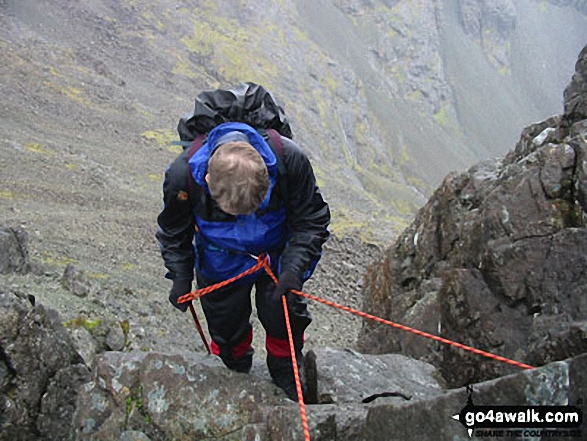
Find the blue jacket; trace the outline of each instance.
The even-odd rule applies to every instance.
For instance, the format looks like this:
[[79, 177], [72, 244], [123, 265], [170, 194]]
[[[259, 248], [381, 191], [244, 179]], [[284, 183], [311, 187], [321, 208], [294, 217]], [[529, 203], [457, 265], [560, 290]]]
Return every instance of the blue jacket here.
[[[168, 167], [163, 187], [164, 207], [158, 218], [157, 236], [168, 273], [169, 278], [193, 279], [194, 269], [207, 283], [215, 283], [237, 275], [256, 263], [249, 254], [269, 253], [278, 273], [286, 269], [306, 279], [310, 276], [321, 255], [322, 246], [329, 236], [328, 229], [330, 214], [328, 206], [321, 196], [308, 158], [294, 142], [282, 136], [283, 158], [279, 158], [261, 134], [248, 125], [240, 123], [224, 123], [212, 130], [204, 144], [190, 159], [186, 150]], [[217, 146], [243, 136], [260, 153], [267, 166], [270, 182], [268, 194], [254, 214], [234, 216], [223, 212], [211, 197], [205, 179], [209, 159]], [[279, 182], [287, 178], [287, 195], [279, 190]], [[188, 172], [192, 177], [197, 191], [189, 191]], [[278, 170], [278, 161], [282, 161], [287, 171], [285, 177]], [[190, 193], [190, 201], [185, 198]]]
[[206, 142], [188, 161], [190, 172], [195, 182], [206, 195], [210, 194], [205, 178], [210, 157], [216, 148], [227, 142], [244, 138], [259, 152], [267, 167], [270, 184], [268, 193], [256, 211], [249, 215], [237, 215], [224, 219], [210, 218], [201, 205], [194, 210], [194, 218], [196, 227], [195, 242], [196, 251], [195, 256], [196, 270], [207, 280], [216, 282], [228, 279], [248, 269], [254, 262], [251, 256], [263, 253], [277, 254], [283, 249], [287, 235], [286, 214], [285, 204], [282, 200], [276, 207], [270, 207], [271, 198], [276, 188], [278, 176], [277, 157], [262, 136], [249, 126], [241, 123], [225, 123], [210, 131]]

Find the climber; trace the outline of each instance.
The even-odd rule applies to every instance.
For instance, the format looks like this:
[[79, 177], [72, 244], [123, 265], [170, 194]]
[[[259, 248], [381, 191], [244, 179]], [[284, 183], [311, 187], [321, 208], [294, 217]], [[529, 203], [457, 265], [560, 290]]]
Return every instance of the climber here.
[[238, 372], [250, 372], [253, 358], [250, 291], [255, 287], [255, 301], [259, 319], [266, 333], [267, 365], [273, 381], [293, 400], [297, 398], [281, 296], [286, 295], [298, 367], [302, 365], [303, 333], [312, 320], [305, 299], [289, 291], [302, 289], [302, 285], [311, 275], [322, 253], [322, 246], [328, 237], [329, 209], [317, 186], [312, 167], [305, 153], [290, 138], [278, 135], [277, 146], [264, 131], [243, 123], [225, 122], [213, 128], [197, 151], [184, 150], [167, 169], [163, 186], [164, 207], [158, 218], [157, 236], [168, 273], [166, 277], [174, 280], [168, 299], [178, 310], [185, 311], [189, 304], [176, 301], [191, 291], [194, 274], [199, 288], [220, 282], [237, 275], [255, 264], [254, 256], [269, 255], [272, 271], [279, 277], [277, 286], [263, 270], [201, 297], [201, 302], [207, 321], [213, 353], [219, 356], [227, 367]]

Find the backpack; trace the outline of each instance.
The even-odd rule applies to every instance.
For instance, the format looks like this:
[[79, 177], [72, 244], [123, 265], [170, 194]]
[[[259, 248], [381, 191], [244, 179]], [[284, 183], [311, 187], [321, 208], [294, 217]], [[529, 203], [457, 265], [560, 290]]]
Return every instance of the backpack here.
[[[278, 161], [279, 185], [280, 191], [288, 212], [287, 182], [282, 140], [281, 136], [292, 139], [293, 135], [288, 121], [281, 106], [278, 105], [272, 93], [257, 84], [250, 82], [243, 82], [237, 88], [228, 90], [220, 89], [202, 92], [196, 97], [194, 110], [181, 118], [177, 128], [180, 141], [172, 143], [183, 146], [184, 150], [188, 150], [187, 161], [197, 152], [206, 141], [207, 134], [218, 125], [227, 122], [238, 122], [247, 124], [259, 132], [273, 151]], [[193, 195], [195, 184], [188, 168], [189, 182], [189, 199], [193, 201]]]
[[202, 92], [196, 97], [194, 110], [180, 119], [177, 129], [181, 140], [179, 144], [184, 146], [192, 142], [199, 136], [204, 135], [218, 125], [225, 122], [239, 122], [247, 124], [256, 129], [273, 129], [283, 136], [293, 139], [291, 128], [282, 108], [277, 103], [273, 95], [261, 86], [250, 82], [243, 82], [236, 89], [227, 90], [219, 89]]

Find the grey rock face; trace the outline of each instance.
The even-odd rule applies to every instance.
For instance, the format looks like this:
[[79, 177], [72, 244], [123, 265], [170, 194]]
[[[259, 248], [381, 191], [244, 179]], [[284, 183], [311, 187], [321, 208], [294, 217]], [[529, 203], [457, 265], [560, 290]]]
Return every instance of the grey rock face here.
[[[587, 242], [586, 170], [587, 128], [584, 120], [567, 125], [571, 112], [525, 128], [517, 147], [502, 160], [486, 161], [461, 174], [450, 174], [387, 254], [385, 261], [371, 271], [371, 279], [365, 290], [365, 310], [376, 315], [480, 349], [534, 365], [540, 365], [587, 352], [587, 340], [582, 330], [587, 322], [587, 277], [585, 273]], [[435, 364], [452, 387], [512, 373], [511, 366], [378, 325], [365, 323], [359, 347], [368, 352], [400, 352]], [[587, 95], [580, 93], [584, 67], [580, 59], [575, 76], [565, 95], [567, 108], [582, 109], [587, 101]]]
[[483, 49], [488, 56], [489, 60], [497, 67], [502, 67], [509, 66], [508, 42], [513, 34], [516, 24], [516, 12], [512, 0], [485, 0], [481, 1], [471, 0], [459, 0], [459, 9], [462, 25], [465, 33], [475, 40]]
[[196, 439], [211, 438], [227, 440], [250, 439], [264, 435], [263, 420], [263, 406], [285, 404], [288, 400], [266, 381], [244, 374], [233, 373], [223, 366], [218, 358], [199, 354], [191, 356], [170, 356], [158, 353], [134, 354], [108, 352], [101, 355], [96, 361], [91, 382], [82, 387], [78, 400], [78, 406], [73, 425], [75, 439], [118, 439], [129, 430], [140, 432], [151, 439]]
[[339, 404], [369, 402], [391, 400], [399, 402], [426, 399], [440, 394], [443, 390], [435, 378], [436, 373], [434, 367], [428, 364], [397, 354], [370, 355], [357, 353], [353, 351], [345, 351], [326, 348], [314, 350], [317, 357], [318, 383], [318, 402]]
[[27, 248], [27, 236], [25, 230], [10, 228], [0, 228], [0, 274], [16, 273], [23, 274], [28, 272], [30, 268], [29, 258]]
[[[339, 405], [308, 406], [308, 411], [311, 439], [315, 441], [339, 440], [348, 441], [380, 441], [464, 440], [469, 438], [466, 428], [452, 417], [463, 409], [467, 403], [468, 397], [466, 388], [459, 388], [428, 399], [403, 402], [374, 403], [360, 407], [355, 405]], [[551, 364], [538, 369], [519, 372], [512, 375], [473, 385], [473, 401], [475, 405], [518, 405], [578, 405], [587, 385], [584, 372], [587, 372], [587, 356], [583, 355], [575, 358]], [[303, 439], [297, 414], [283, 407], [272, 409], [269, 415], [271, 423], [268, 427], [268, 439], [291, 440]], [[510, 436], [492, 439], [512, 439]], [[570, 439], [583, 439], [578, 436]]]
[[[356, 440], [402, 440], [406, 441], [433, 440], [461, 440], [469, 439], [466, 428], [451, 417], [466, 406], [468, 396], [465, 388], [461, 388], [430, 400], [414, 402], [399, 406], [390, 405], [380, 406], [370, 409], [361, 435]], [[555, 363], [536, 370], [531, 370], [479, 384], [473, 386], [472, 398], [475, 405], [480, 406], [484, 405], [495, 406], [498, 402], [502, 405], [577, 405], [579, 398], [575, 384], [582, 383], [585, 388], [584, 378], [578, 372], [587, 367], [587, 356], [583, 355], [574, 359]], [[513, 438], [504, 436], [490, 438], [502, 440]], [[569, 439], [583, 439], [578, 436]]]
[[580, 54], [575, 67], [576, 71], [571, 82], [565, 90], [564, 92], [565, 104], [565, 112], [564, 116], [566, 124], [571, 125], [576, 122], [587, 119], [587, 47], [585, 47]]
[[[217, 357], [201, 354], [173, 355], [151, 352], [105, 352], [97, 356], [91, 372], [82, 364], [56, 314], [40, 306], [33, 308], [14, 297], [1, 296], [0, 344], [1, 440], [115, 440], [126, 441], [215, 439], [222, 440], [298, 440], [303, 438], [299, 407], [270, 382], [259, 360], [250, 375], [230, 372]], [[318, 369], [318, 389], [322, 398], [331, 404], [306, 405], [311, 439], [322, 441], [456, 439], [465, 438], [465, 427], [450, 418], [466, 405], [467, 395], [464, 389], [446, 392], [437, 381], [435, 369], [431, 365], [396, 354], [370, 355], [332, 349], [315, 350]], [[473, 386], [475, 404], [560, 405], [577, 402], [587, 391], [587, 356], [583, 356]]]
[[0, 418], [0, 440], [29, 440], [38, 439], [57, 440], [66, 439], [69, 432], [69, 426], [75, 405], [78, 387], [88, 381], [89, 371], [73, 346], [55, 311], [41, 306], [33, 307], [26, 301], [0, 294], [0, 381], [0, 407], [2, 411]]

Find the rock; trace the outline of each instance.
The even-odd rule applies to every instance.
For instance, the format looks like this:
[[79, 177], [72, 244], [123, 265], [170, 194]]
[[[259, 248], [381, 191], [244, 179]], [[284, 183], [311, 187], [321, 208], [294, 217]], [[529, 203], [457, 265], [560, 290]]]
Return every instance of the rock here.
[[[587, 352], [587, 340], [581, 330], [587, 318], [587, 276], [585, 272], [587, 241], [586, 221], [587, 217], [587, 126], [577, 122], [568, 128], [568, 113], [561, 117], [554, 117], [525, 129], [515, 149], [503, 159], [481, 162], [464, 173], [453, 173], [448, 176], [379, 264], [373, 267], [365, 290], [364, 310], [380, 317], [508, 358], [538, 366]], [[379, 324], [364, 322], [358, 348], [369, 353], [398, 352], [436, 365], [451, 388], [512, 373], [512, 367]], [[580, 84], [585, 63], [580, 60], [570, 90], [579, 90], [573, 84]], [[580, 108], [587, 95], [568, 92], [564, 98], [578, 99], [571, 108]]]
[[30, 265], [27, 245], [28, 237], [26, 232], [22, 229], [6, 228], [0, 228], [0, 274], [7, 274], [11, 273], [26, 274], [30, 269]]
[[135, 431], [124, 431], [120, 437], [120, 441], [150, 441], [150, 438], [145, 435], [144, 433]]
[[[466, 388], [459, 388], [427, 399], [410, 401], [368, 405], [338, 405], [307, 406], [308, 420], [312, 441], [319, 441], [379, 441], [397, 440], [408, 441], [433, 440], [460, 440], [470, 439], [466, 428], [452, 417], [457, 414], [467, 405], [468, 395]], [[479, 406], [485, 405], [492, 406], [502, 405], [527, 406], [581, 405], [587, 385], [587, 354], [551, 364], [538, 369], [527, 370], [486, 382], [471, 385], [473, 404]], [[267, 439], [277, 439], [285, 441], [304, 439], [298, 414], [285, 407], [271, 409], [268, 415]], [[579, 436], [570, 439], [584, 439]]]
[[564, 91], [564, 115], [565, 125], [569, 127], [579, 121], [587, 119], [587, 45], [581, 52], [575, 68], [576, 70], [571, 82]]
[[96, 359], [92, 381], [84, 386], [78, 398], [78, 407], [74, 419], [75, 439], [117, 439], [121, 436], [123, 427], [141, 432], [152, 439], [199, 439], [204, 438], [233, 439], [253, 439], [255, 434], [263, 433], [262, 428], [256, 427], [263, 422], [262, 406], [267, 406], [291, 403], [268, 382], [248, 375], [235, 373], [224, 367], [219, 358], [200, 354], [185, 356], [168, 356], [157, 353], [126, 353], [106, 352]]
[[56, 312], [41, 305], [32, 308], [28, 301], [4, 294], [0, 294], [0, 406], [4, 410], [0, 423], [0, 440], [21, 440], [36, 439], [59, 440], [67, 438], [77, 395], [78, 386], [87, 382], [89, 377], [89, 372], [73, 345]]
[[[369, 409], [363, 432], [355, 439], [373, 441], [395, 439], [406, 441], [432, 439], [446, 440], [469, 439], [466, 428], [457, 421], [453, 420], [452, 416], [459, 413], [467, 404], [468, 394], [464, 387], [429, 400], [412, 402], [401, 405], [389, 405], [379, 406]], [[472, 396], [474, 405], [479, 406], [486, 405], [491, 406], [502, 405], [529, 406], [578, 404], [587, 383], [583, 372], [587, 372], [587, 354], [576, 358], [551, 364], [539, 369], [526, 371], [494, 380], [474, 385]], [[509, 437], [501, 437], [497, 439], [509, 439]], [[583, 439], [578, 436], [570, 439]]]
[[425, 399], [441, 393], [442, 389], [435, 377], [435, 367], [398, 354], [367, 355], [348, 350], [346, 351], [325, 348], [315, 350], [318, 376], [318, 404], [333, 403], [337, 404], [369, 402], [385, 398], [385, 395], [394, 396], [398, 401]]
[[83, 270], [78, 270], [73, 264], [69, 263], [65, 269], [61, 280], [63, 287], [76, 296], [82, 298], [94, 293], [96, 289], [96, 285], [87, 278]]
[[99, 350], [100, 352], [107, 351], [121, 351], [125, 348], [126, 339], [121, 325], [119, 322], [112, 320], [101, 320], [91, 331], [92, 335], [98, 343]]
[[99, 319], [91, 320], [84, 316], [80, 316], [65, 323], [65, 325], [70, 331], [73, 343], [75, 347], [87, 365], [91, 365], [95, 356], [106, 351], [122, 351], [125, 347], [127, 343], [127, 338], [123, 329], [122, 323], [112, 320], [105, 320]]
[[90, 331], [83, 327], [76, 327], [70, 330], [70, 334], [72, 339], [72, 342], [86, 365], [91, 366], [95, 355], [100, 352], [98, 342], [93, 337]]
[[512, 0], [486, 0], [482, 1], [470, 0], [462, 0], [460, 3], [460, 16], [463, 30], [480, 45], [488, 57], [489, 61], [498, 67], [505, 66], [509, 66], [509, 40], [514, 33], [516, 25], [516, 11]]
[[[130, 441], [207, 439], [256, 441], [268, 439], [297, 440], [302, 438], [302, 427], [297, 403], [291, 401], [270, 381], [264, 365], [257, 358], [252, 374], [241, 374], [227, 370], [218, 357], [202, 354], [174, 355], [152, 352], [106, 352], [97, 356], [91, 373], [80, 361], [56, 313], [39, 305], [33, 308], [24, 300], [2, 295], [0, 329], [1, 440], [74, 440], [105, 439]], [[315, 441], [399, 439], [410, 440], [464, 437], [465, 427], [450, 418], [467, 404], [467, 390], [445, 391], [436, 379], [435, 369], [431, 366], [398, 354], [370, 355], [326, 348], [316, 351], [319, 390], [322, 397], [329, 395], [332, 404], [306, 405], [311, 439]], [[587, 392], [587, 354], [578, 357], [473, 386], [475, 404], [558, 405], [577, 403]], [[580, 338], [585, 337], [586, 323], [576, 323], [574, 333]]]

